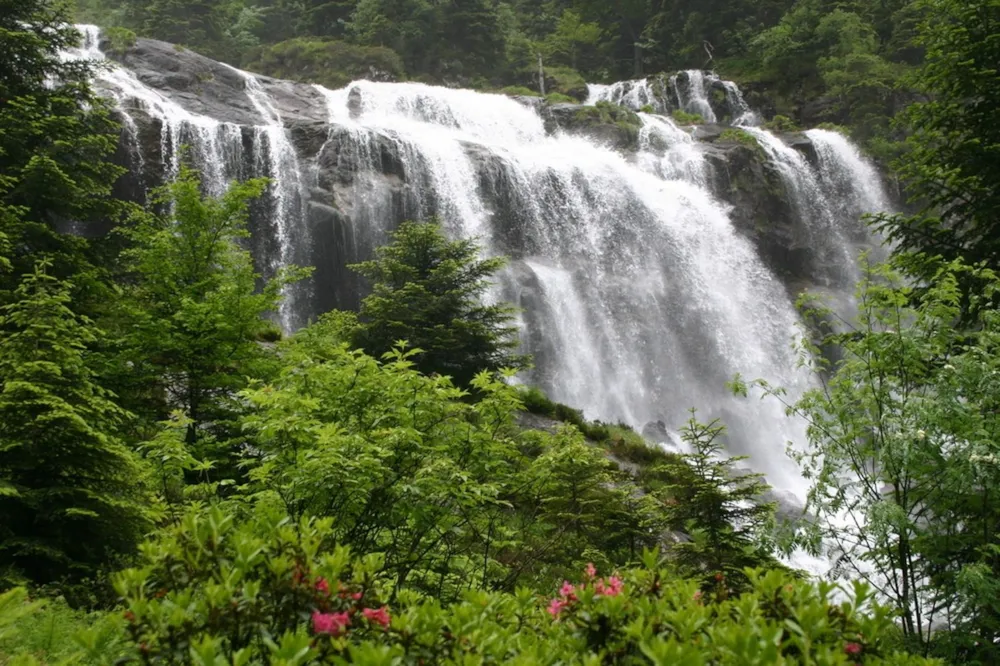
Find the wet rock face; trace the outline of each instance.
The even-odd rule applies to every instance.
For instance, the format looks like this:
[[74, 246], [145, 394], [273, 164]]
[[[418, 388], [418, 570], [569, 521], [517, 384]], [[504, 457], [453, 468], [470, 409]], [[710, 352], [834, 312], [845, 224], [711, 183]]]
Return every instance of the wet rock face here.
[[[246, 74], [183, 48], [155, 40], [139, 39], [134, 47], [115, 58], [142, 82], [189, 112], [239, 126], [242, 145], [236, 149], [244, 163], [235, 171], [241, 178], [259, 175], [254, 163], [262, 154], [260, 126], [268, 124], [276, 113], [297, 156], [303, 182], [302, 232], [311, 235], [310, 257], [299, 257], [315, 266], [312, 310], [357, 306], [361, 285], [345, 264], [366, 258], [387, 238], [386, 233], [403, 219], [424, 219], [437, 211], [428, 183], [414, 181], [416, 170], [407, 168], [403, 146], [389, 132], [369, 134], [363, 146], [349, 127], [330, 123], [326, 98], [312, 85], [256, 76], [257, 83], [268, 95], [274, 108], [263, 110], [248, 95]], [[733, 225], [754, 243], [765, 262], [792, 289], [813, 279], [814, 256], [779, 176], [761, 152], [726, 138], [727, 126], [707, 124], [689, 129], [707, 158], [710, 175], [707, 185], [715, 196], [730, 205]], [[634, 159], [643, 122], [630, 106], [650, 107], [667, 116], [688, 96], [693, 82], [687, 72], [619, 84], [621, 104], [547, 104], [537, 97], [517, 100], [541, 114], [547, 131], [582, 135]], [[121, 196], [142, 202], [150, 189], [162, 184], [171, 168], [161, 122], [133, 102], [124, 102], [122, 142], [115, 159], [130, 170], [115, 190]], [[497, 249], [517, 260], [537, 253], [521, 213], [525, 206], [506, 179], [508, 171], [494, 152], [472, 142], [463, 147], [478, 176], [480, 194], [490, 206]], [[708, 103], [719, 120], [729, 120], [735, 112], [723, 81], [704, 77]], [[804, 134], [784, 136], [786, 142], [815, 164], [816, 149]], [[356, 87], [347, 94], [348, 117], [357, 118], [363, 106], [362, 91]], [[259, 254], [274, 251], [261, 240]], [[256, 221], [257, 228], [268, 229], [266, 220]]]

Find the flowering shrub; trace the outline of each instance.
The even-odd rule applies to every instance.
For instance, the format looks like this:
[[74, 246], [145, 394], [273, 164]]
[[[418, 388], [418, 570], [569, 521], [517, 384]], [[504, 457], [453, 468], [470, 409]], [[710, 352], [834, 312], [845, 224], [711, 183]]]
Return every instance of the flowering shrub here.
[[118, 575], [117, 586], [124, 599], [133, 659], [145, 664], [509, 664], [776, 664], [787, 663], [892, 665], [935, 663], [894, 651], [895, 630], [890, 612], [875, 605], [866, 586], [856, 585], [849, 601], [831, 603], [834, 585], [799, 581], [779, 572], [746, 572], [752, 590], [739, 596], [701, 591], [699, 581], [677, 579], [662, 567], [657, 553], [646, 551], [643, 568], [606, 573], [589, 564], [576, 581], [567, 581], [546, 597], [525, 588], [512, 594], [469, 591], [463, 601], [447, 606], [425, 594], [405, 590], [391, 599], [392, 584], [376, 575], [378, 562], [351, 557], [347, 550], [324, 542], [331, 526], [323, 521], [292, 522], [268, 513], [239, 525], [221, 510], [190, 514], [156, 542], [144, 547], [145, 565]]

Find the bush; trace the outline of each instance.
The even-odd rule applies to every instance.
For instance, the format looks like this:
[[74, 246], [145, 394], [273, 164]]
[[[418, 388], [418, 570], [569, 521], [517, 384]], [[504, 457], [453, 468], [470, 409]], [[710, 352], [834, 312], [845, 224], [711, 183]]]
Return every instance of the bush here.
[[541, 97], [539, 92], [523, 86], [508, 86], [497, 91], [501, 94], [512, 96]]
[[334, 89], [341, 88], [358, 79], [378, 81], [393, 81], [406, 79], [405, 72], [401, 58], [389, 48], [378, 46], [362, 46], [341, 41], [304, 38], [296, 38], [263, 48], [255, 61], [247, 65], [249, 69], [271, 76], [310, 83], [316, 83]]
[[557, 104], [566, 103], [573, 104], [578, 103], [578, 100], [562, 93], [554, 92], [546, 95], [545, 99], [548, 104]]
[[544, 67], [545, 81], [547, 93], [557, 93], [568, 96], [576, 101], [581, 102], [587, 99], [589, 92], [586, 81], [578, 71], [568, 67]]
[[145, 565], [122, 573], [116, 584], [124, 599], [132, 654], [149, 664], [281, 663], [292, 664], [396, 663], [669, 664], [744, 663], [763, 664], [791, 663], [920, 665], [934, 662], [895, 652], [892, 614], [875, 604], [866, 585], [857, 583], [848, 599], [836, 605], [831, 599], [837, 588], [830, 583], [808, 584], [778, 572], [746, 572], [751, 591], [735, 598], [721, 574], [707, 592], [696, 582], [679, 579], [661, 564], [656, 552], [643, 553], [644, 567], [607, 574], [588, 564], [575, 585], [567, 582], [544, 597], [525, 589], [514, 593], [469, 592], [463, 601], [445, 607], [435, 599], [404, 591], [393, 600], [374, 572], [376, 562], [355, 557], [325, 540], [328, 521], [288, 521], [273, 513], [239, 525], [221, 511], [193, 514], [145, 549]]
[[640, 112], [649, 114], [653, 114], [656, 112], [654, 106], [647, 104], [642, 106], [639, 110]]
[[743, 129], [735, 128], [730, 128], [723, 131], [719, 136], [719, 142], [737, 143], [755, 150], [762, 150], [756, 138], [751, 134]]
[[705, 119], [699, 114], [686, 112], [681, 109], [675, 109], [671, 114], [674, 120], [679, 124], [684, 125], [703, 124]]
[[772, 131], [785, 132], [790, 132], [799, 131], [800, 129], [792, 119], [786, 116], [778, 114], [774, 116], [772, 119], [764, 124], [765, 128]]
[[105, 30], [103, 35], [108, 39], [110, 52], [119, 56], [123, 55], [130, 49], [134, 47], [137, 41], [136, 33], [128, 29], [121, 27], [113, 27]]

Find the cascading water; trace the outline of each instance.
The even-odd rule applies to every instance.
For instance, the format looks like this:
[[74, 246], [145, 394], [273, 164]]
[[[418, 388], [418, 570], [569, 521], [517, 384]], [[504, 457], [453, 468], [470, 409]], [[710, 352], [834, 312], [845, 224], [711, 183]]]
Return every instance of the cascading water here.
[[829, 199], [840, 201], [845, 218], [851, 219], [867, 214], [892, 211], [893, 205], [884, 188], [881, 176], [873, 166], [865, 160], [858, 149], [845, 136], [835, 131], [815, 129], [805, 132], [817, 152], [820, 177]]
[[859, 276], [856, 259], [858, 247], [850, 235], [858, 227], [856, 218], [848, 218], [839, 214], [828, 195], [829, 189], [801, 152], [787, 144], [774, 134], [759, 128], [747, 127], [743, 129], [751, 134], [776, 168], [786, 186], [799, 217], [803, 221], [809, 237], [808, 242], [814, 253], [815, 276], [825, 284], [819, 286], [838, 288], [852, 288]]
[[678, 82], [678, 77], [674, 76], [674, 87], [676, 91], [678, 106], [686, 112], [699, 115], [707, 123], [716, 123], [718, 119], [708, 97], [709, 85], [712, 79], [703, 70], [688, 70], [684, 72], [687, 84], [686, 90], [682, 91], [682, 87]]
[[[126, 116], [137, 110], [162, 122], [164, 173], [177, 172], [177, 146], [188, 142], [210, 189], [221, 190], [228, 178], [264, 175], [272, 178], [266, 221], [255, 228], [278, 248], [268, 256], [272, 268], [289, 263], [311, 264], [346, 283], [350, 278], [343, 265], [366, 257], [401, 220], [438, 216], [450, 234], [479, 237], [488, 253], [508, 254], [512, 261], [497, 290], [523, 308], [522, 336], [537, 365], [524, 379], [542, 386], [553, 398], [583, 409], [588, 417], [642, 427], [652, 420], [680, 426], [694, 405], [702, 419], [721, 417], [730, 427], [729, 450], [747, 454], [775, 487], [802, 500], [806, 484], [784, 452], [785, 441], [804, 442], [804, 426], [770, 402], [752, 403], [732, 397], [724, 385], [736, 372], [787, 387], [791, 400], [811, 385], [790, 344], [800, 329], [786, 289], [763, 263], [752, 243], [734, 228], [727, 208], [708, 191], [714, 181], [702, 145], [669, 118], [641, 112], [637, 151], [628, 157], [582, 137], [547, 131], [543, 112], [507, 97], [407, 83], [355, 82], [343, 90], [309, 89], [317, 121], [295, 136], [271, 82], [237, 70], [254, 119], [242, 128], [192, 113], [119, 67], [101, 72], [99, 82]], [[886, 207], [871, 168], [839, 134], [809, 133], [816, 150], [816, 166], [779, 138], [760, 129], [736, 86], [704, 72], [686, 72], [683, 91], [663, 77], [590, 88], [590, 102], [609, 101], [640, 110], [650, 104], [659, 114], [680, 107], [714, 121], [724, 91], [728, 122], [747, 126], [783, 180], [833, 289], [851, 285], [854, 272], [854, 214]], [[280, 315], [289, 329], [316, 313], [293, 294]], [[315, 238], [323, 229], [310, 215], [318, 206], [337, 239], [320, 246]], [[96, 29], [86, 28], [88, 41], [80, 56], [99, 57]], [[301, 139], [325, 121], [328, 132], [315, 145]], [[850, 202], [844, 215], [829, 202]]]
[[[278, 245], [278, 253], [267, 253], [272, 257], [269, 267], [271, 271], [301, 260], [296, 254], [295, 238], [303, 233], [301, 227], [304, 221], [302, 178], [297, 155], [288, 138], [279, 113], [255, 76], [234, 69], [245, 80], [247, 97], [264, 122], [253, 127], [252, 160], [249, 164], [244, 153], [243, 129], [238, 125], [191, 112], [141, 81], [128, 69], [108, 61], [100, 50], [100, 31], [95, 25], [76, 26], [83, 36], [81, 47], [67, 53], [65, 57], [97, 61], [102, 64], [97, 73], [97, 86], [115, 101], [131, 140], [130, 150], [137, 151], [137, 159], [144, 162], [136, 137], [137, 113], [159, 121], [161, 129], [159, 153], [162, 161], [162, 179], [167, 181], [176, 176], [187, 149], [187, 158], [199, 170], [205, 191], [214, 196], [222, 195], [232, 180], [242, 177], [268, 177], [271, 181], [270, 219]], [[295, 317], [296, 294], [293, 290], [284, 301], [278, 317], [285, 330], [293, 330], [304, 321]]]
[[[272, 200], [271, 210], [278, 251], [271, 261], [270, 270], [274, 272], [286, 266], [306, 263], [295, 254], [298, 247], [296, 240], [304, 234], [303, 225], [305, 220], [303, 182], [298, 156], [287, 135], [281, 116], [270, 97], [254, 75], [232, 68], [244, 81], [247, 97], [265, 123], [254, 127], [254, 172], [267, 175], [270, 179], [269, 193]], [[293, 285], [285, 288], [279, 312], [280, 323], [285, 330], [294, 330], [301, 322], [295, 318], [297, 300], [301, 287]]]
[[[361, 83], [346, 91], [327, 91], [331, 122], [350, 125], [350, 141], [360, 145], [355, 154], [374, 158], [358, 170], [376, 173], [385, 154], [365, 148], [375, 140], [395, 151], [413, 198], [430, 206], [452, 233], [481, 235], [490, 251], [507, 253], [515, 260], [504, 280], [505, 295], [524, 306], [524, 338], [538, 365], [529, 379], [543, 385], [554, 398], [582, 408], [589, 416], [641, 426], [652, 419], [681, 424], [688, 407], [696, 405], [708, 416], [727, 416], [734, 429], [731, 446], [744, 451], [780, 431], [779, 441], [801, 438], [801, 426], [774, 409], [734, 400], [724, 384], [736, 371], [751, 376], [782, 374], [779, 381], [794, 393], [804, 388], [809, 379], [796, 371], [790, 344], [798, 321], [783, 288], [758, 259], [751, 244], [733, 229], [725, 208], [700, 186], [705, 166], [689, 135], [665, 119], [643, 115], [645, 127], [638, 164], [580, 137], [546, 135], [542, 118], [533, 110], [505, 97], [410, 84]], [[801, 495], [802, 485], [795, 467], [782, 456], [758, 455], [757, 460], [778, 485]], [[353, 120], [347, 109], [351, 97], [359, 98]], [[686, 159], [675, 163], [676, 150], [689, 151]], [[666, 157], [658, 158], [652, 147], [658, 141]]]
[[[132, 72], [109, 62], [99, 48], [100, 32], [98, 26], [82, 25], [76, 26], [83, 36], [80, 48], [67, 52], [64, 57], [90, 60], [100, 63], [96, 82], [100, 89], [114, 99], [123, 117], [127, 132], [132, 140], [130, 150], [137, 151], [135, 113], [142, 113], [158, 120], [161, 125], [160, 153], [164, 168], [164, 175], [169, 179], [178, 173], [182, 156], [181, 146], [188, 146], [191, 151], [190, 157], [202, 173], [204, 185], [209, 192], [215, 195], [221, 194], [238, 169], [242, 159], [242, 141], [240, 128], [236, 125], [193, 113], [138, 80]], [[137, 159], [144, 161], [146, 157], [138, 152]]]

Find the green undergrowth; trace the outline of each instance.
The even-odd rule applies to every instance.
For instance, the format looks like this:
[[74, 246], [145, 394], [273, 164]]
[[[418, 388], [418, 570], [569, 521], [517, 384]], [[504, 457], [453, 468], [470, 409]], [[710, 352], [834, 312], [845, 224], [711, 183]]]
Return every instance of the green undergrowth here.
[[496, 91], [497, 93], [512, 96], [518, 96], [541, 97], [540, 93], [524, 86], [508, 86]]
[[674, 120], [679, 124], [684, 125], [703, 124], [705, 119], [699, 114], [686, 112], [680, 109], [675, 109], [671, 114]]
[[574, 104], [578, 103], [578, 100], [559, 92], [555, 92], [548, 94], [545, 98], [546, 102], [550, 104], [560, 104], [565, 103]]
[[581, 411], [550, 399], [537, 387], [520, 387], [519, 392], [525, 411], [532, 414], [549, 418], [574, 425], [587, 439], [600, 445], [620, 460], [635, 464], [643, 468], [649, 468], [659, 463], [675, 460], [677, 456], [654, 446], [628, 425], [622, 424], [609, 424], [585, 419]]
[[[124, 628], [117, 615], [98, 612], [89, 613], [71, 608], [61, 598], [33, 600], [23, 588], [16, 588], [0, 595], [0, 666], [30, 666], [36, 664], [84, 664], [112, 663], [116, 655], [121, 654], [125, 638]], [[96, 658], [86, 658], [87, 651]]]
[[756, 138], [748, 132], [739, 128], [728, 128], [719, 135], [719, 142], [736, 143], [756, 151], [760, 151], [762, 149]]

